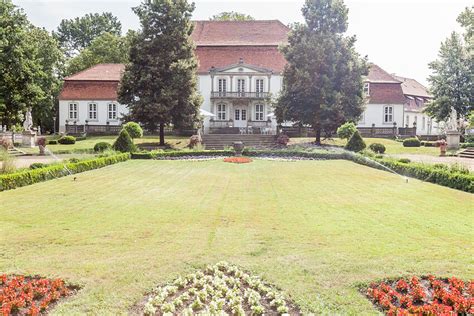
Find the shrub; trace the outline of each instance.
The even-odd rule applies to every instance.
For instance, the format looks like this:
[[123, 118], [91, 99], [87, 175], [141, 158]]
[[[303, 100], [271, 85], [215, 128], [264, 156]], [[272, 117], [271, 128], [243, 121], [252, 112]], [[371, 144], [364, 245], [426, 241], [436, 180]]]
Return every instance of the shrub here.
[[54, 145], [58, 144], [58, 141], [56, 140], [49, 140], [48, 143], [50, 145]]
[[143, 131], [139, 124], [134, 122], [129, 122], [125, 124], [124, 123], [123, 127], [129, 134], [132, 139], [139, 138], [141, 138], [143, 135]]
[[76, 141], [82, 141], [88, 139], [84, 136], [79, 136], [81, 137], [76, 137]]
[[472, 143], [463, 143], [459, 146], [464, 149], [465, 148], [467, 148], [474, 147], [474, 142], [470, 142]]
[[135, 147], [133, 143], [133, 141], [126, 129], [122, 129], [118, 137], [113, 145], [113, 149], [122, 152], [131, 152], [135, 151]]
[[409, 163], [412, 161], [410, 159], [406, 158], [400, 158], [398, 161], [401, 163]]
[[419, 147], [421, 146], [421, 142], [416, 138], [408, 138], [403, 141], [403, 146], [406, 147]]
[[64, 165], [60, 164], [51, 165], [46, 167], [32, 170], [27, 169], [14, 173], [4, 175], [0, 175], [0, 191], [12, 189], [44, 181], [69, 175], [69, 171], [74, 174], [90, 170], [101, 168], [109, 165], [128, 160], [130, 156], [129, 152], [108, 157], [85, 160], [75, 163], [68, 163]]
[[59, 145], [60, 144], [64, 144], [62, 145], [69, 144], [75, 144], [76, 140], [77, 139], [73, 136], [64, 136], [62, 137], [58, 140]]
[[356, 152], [359, 152], [366, 148], [366, 145], [359, 133], [358, 131], [355, 131], [349, 140], [345, 147], [345, 149]]
[[386, 148], [383, 144], [379, 143], [373, 143], [369, 145], [369, 149], [373, 151], [374, 153], [381, 154], [385, 153], [386, 149]]
[[8, 154], [6, 150], [3, 149], [3, 147], [0, 147], [0, 163], [1, 161], [0, 174], [3, 173], [7, 174], [14, 172], [16, 169], [15, 162], [15, 158]]
[[74, 158], [70, 158], [68, 161], [71, 163], [76, 163], [80, 162], [80, 159], [78, 158], [72, 157]]
[[289, 136], [285, 134], [279, 134], [277, 138], [277, 142], [278, 144], [286, 146], [288, 144], [289, 140]]
[[356, 125], [354, 123], [350, 122], [346, 122], [337, 129], [337, 134], [339, 138], [344, 139], [350, 139], [353, 134], [357, 131]]
[[109, 149], [112, 149], [112, 145], [110, 143], [104, 142], [99, 142], [94, 145], [94, 151], [97, 152], [102, 152]]
[[33, 169], [38, 169], [47, 167], [47, 164], [36, 162], [37, 163], [32, 163], [29, 167], [29, 168], [35, 170]]

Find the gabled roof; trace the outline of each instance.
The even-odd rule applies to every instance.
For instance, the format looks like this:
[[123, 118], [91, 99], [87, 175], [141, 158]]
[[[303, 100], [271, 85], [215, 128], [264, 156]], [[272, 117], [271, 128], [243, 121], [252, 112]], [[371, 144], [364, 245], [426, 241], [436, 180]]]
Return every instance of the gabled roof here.
[[248, 47], [242, 46], [240, 47], [197, 47], [195, 52], [199, 62], [198, 73], [208, 73], [212, 67], [218, 68], [222, 68], [237, 64], [241, 58], [245, 64], [255, 67], [273, 71], [275, 73], [281, 73], [286, 65], [286, 61], [283, 55], [279, 51], [277, 47]]
[[125, 67], [123, 64], [112, 64], [98, 64], [82, 71], [78, 73], [72, 75], [65, 78], [65, 81], [120, 81], [122, 73]]
[[373, 83], [400, 83], [401, 81], [396, 79], [391, 75], [376, 64], [369, 64], [369, 73], [367, 77], [367, 81]]
[[64, 85], [59, 96], [59, 100], [70, 100], [74, 101], [83, 100], [110, 100], [112, 101], [117, 99], [118, 81], [91, 81], [79, 80], [77, 81], [65, 81]]
[[431, 98], [432, 96], [429, 92], [427, 88], [420, 83], [414, 79], [393, 75], [394, 78], [402, 82], [401, 84], [403, 92], [406, 95], [415, 96], [426, 98]]
[[287, 36], [290, 29], [278, 20], [255, 20], [251, 21], [195, 21], [195, 27], [191, 37], [195, 42], [197, 46], [277, 46], [287, 41]]

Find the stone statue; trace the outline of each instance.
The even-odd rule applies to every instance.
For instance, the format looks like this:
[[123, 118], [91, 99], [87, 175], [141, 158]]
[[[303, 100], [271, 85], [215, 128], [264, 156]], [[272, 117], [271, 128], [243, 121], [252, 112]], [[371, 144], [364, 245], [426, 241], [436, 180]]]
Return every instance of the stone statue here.
[[450, 117], [448, 123], [448, 131], [457, 131], [458, 129], [457, 114], [456, 110], [452, 109]]
[[33, 121], [31, 112], [31, 108], [28, 108], [28, 109], [25, 115], [25, 120], [23, 124], [23, 127], [25, 131], [32, 131]]

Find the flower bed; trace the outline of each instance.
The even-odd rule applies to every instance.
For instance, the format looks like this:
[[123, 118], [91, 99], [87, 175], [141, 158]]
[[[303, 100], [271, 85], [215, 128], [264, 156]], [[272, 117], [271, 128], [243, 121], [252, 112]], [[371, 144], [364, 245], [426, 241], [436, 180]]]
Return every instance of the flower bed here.
[[232, 163], [236, 163], [240, 164], [245, 163], [249, 163], [253, 160], [247, 157], [228, 157], [223, 159], [224, 162]]
[[178, 315], [191, 315], [202, 313], [209, 315], [220, 315], [225, 313], [235, 315], [273, 315], [290, 313], [291, 314], [300, 314], [300, 310], [282, 294], [273, 287], [265, 283], [258, 277], [252, 276], [235, 266], [225, 262], [221, 262], [213, 266], [209, 266], [204, 270], [175, 279], [171, 284], [156, 288], [145, 303], [143, 309], [144, 315], [162, 315], [168, 313]]
[[38, 277], [12, 276], [0, 275], [0, 315], [38, 315], [45, 312], [52, 304], [63, 298], [73, 294], [77, 289], [77, 287], [67, 286], [63, 280], [59, 279], [54, 280]]
[[465, 315], [474, 313], [474, 281], [466, 282], [456, 278], [441, 279], [431, 276], [419, 278], [415, 276], [409, 280], [401, 279], [377, 283], [372, 283], [367, 290], [366, 295], [373, 303], [387, 314], [395, 316], [404, 315]]

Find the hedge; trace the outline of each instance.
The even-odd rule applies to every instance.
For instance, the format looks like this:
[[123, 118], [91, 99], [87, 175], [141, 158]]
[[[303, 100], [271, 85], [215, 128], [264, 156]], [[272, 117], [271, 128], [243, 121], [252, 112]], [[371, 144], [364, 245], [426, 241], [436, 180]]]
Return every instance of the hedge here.
[[[410, 162], [409, 160], [403, 162], [388, 158], [369, 158], [364, 155], [346, 152], [330, 152], [324, 151], [316, 152], [312, 152], [297, 150], [244, 150], [244, 155], [255, 157], [275, 157], [288, 158], [297, 157], [302, 158], [327, 160], [340, 159], [349, 160], [359, 164], [382, 170], [388, 171], [387, 169], [393, 170], [394, 172], [404, 176], [410, 177], [467, 192], [474, 193], [474, 174], [464, 174], [460, 172], [455, 172], [438, 168], [436, 166]], [[235, 153], [231, 150], [211, 150], [209, 151], [174, 151], [146, 152], [132, 153], [132, 159], [163, 159], [183, 157], [201, 156], [229, 156]]]
[[57, 164], [42, 168], [31, 170], [26, 170], [10, 174], [0, 175], [0, 191], [8, 190], [44, 181], [69, 175], [69, 171], [73, 174], [100, 168], [130, 159], [130, 154], [126, 153], [106, 157], [84, 160], [75, 163]]

